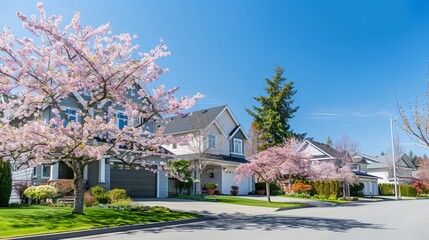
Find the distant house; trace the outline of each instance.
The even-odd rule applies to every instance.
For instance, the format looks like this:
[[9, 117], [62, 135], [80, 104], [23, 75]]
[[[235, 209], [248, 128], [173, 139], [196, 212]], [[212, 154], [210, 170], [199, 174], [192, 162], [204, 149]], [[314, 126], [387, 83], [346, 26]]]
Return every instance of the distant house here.
[[[330, 146], [310, 139], [306, 139], [299, 148], [298, 150], [306, 153], [310, 155], [310, 161], [326, 161], [330, 162], [335, 165], [337, 165], [344, 160], [344, 154]], [[368, 159], [365, 155], [357, 154], [351, 158], [351, 161], [346, 163], [356, 175], [361, 183], [365, 186], [363, 190], [364, 195], [378, 195], [378, 190], [377, 181], [378, 177], [370, 174], [369, 175], [367, 169], [368, 163]]]
[[[370, 157], [368, 168], [368, 173], [379, 177], [378, 183], [394, 183], [393, 170], [393, 163], [391, 155], [384, 155], [380, 156]], [[406, 154], [402, 154], [397, 157], [395, 162], [396, 166], [396, 171], [397, 179], [402, 183], [411, 183], [413, 175], [412, 174], [416, 169]]]
[[[240, 124], [237, 120], [228, 106], [225, 105], [188, 113], [184, 116], [177, 116], [167, 119], [167, 123], [165, 127], [164, 133], [178, 137], [183, 136], [192, 136], [192, 140], [187, 145], [179, 145], [173, 144], [163, 147], [175, 155], [175, 159], [184, 159], [194, 161], [201, 159], [204, 163], [201, 179], [202, 179], [201, 185], [203, 186], [207, 183], [213, 183], [217, 184], [219, 193], [226, 194], [230, 194], [231, 185], [238, 185], [240, 194], [247, 194], [254, 189], [254, 183], [253, 178], [249, 177], [237, 184], [234, 180], [234, 175], [236, 167], [242, 163], [246, 163], [244, 143], [248, 138], [245, 132]], [[198, 191], [200, 183], [196, 183], [194, 187]], [[200, 178], [197, 175], [199, 171], [195, 171], [196, 179]]]

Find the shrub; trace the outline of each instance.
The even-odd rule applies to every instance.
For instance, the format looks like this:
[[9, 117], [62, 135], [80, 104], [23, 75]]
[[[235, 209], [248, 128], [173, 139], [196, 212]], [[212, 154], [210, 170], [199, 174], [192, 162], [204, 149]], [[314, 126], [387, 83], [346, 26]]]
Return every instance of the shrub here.
[[354, 196], [363, 197], [363, 193], [362, 190], [363, 190], [365, 186], [364, 183], [358, 183], [360, 184], [355, 184], [350, 186], [351, 195]]
[[95, 197], [98, 203], [105, 204], [107, 204], [109, 200], [106, 190], [102, 187], [98, 186], [94, 186], [88, 191], [92, 194], [91, 195]]
[[429, 194], [429, 184], [421, 181], [416, 181], [411, 185], [415, 187], [418, 195], [420, 196], [425, 194]]
[[401, 193], [402, 196], [415, 197], [417, 196], [417, 191], [416, 187], [409, 185], [402, 185], [404, 184], [400, 185], [400, 189]]
[[110, 207], [112, 208], [124, 210], [122, 209], [129, 209], [130, 207], [131, 202], [132, 202], [130, 198], [126, 198], [128, 199], [124, 199], [118, 200], [115, 202], [109, 204]]
[[[266, 190], [266, 183], [264, 182], [257, 182], [259, 183], [255, 183], [255, 190]], [[270, 192], [272, 192], [276, 190], [281, 190], [281, 188], [277, 185], [273, 183], [271, 183], [269, 184], [270, 188]]]
[[308, 193], [313, 189], [311, 185], [303, 183], [304, 182], [300, 181], [298, 182], [297, 182], [293, 185], [292, 190], [293, 192], [300, 193]]
[[30, 185], [28, 181], [18, 181], [13, 184], [13, 188], [18, 195], [20, 199], [21, 203], [25, 203], [27, 198], [24, 193], [24, 192]]
[[95, 205], [96, 205], [97, 201], [97, 199], [92, 195], [91, 195], [89, 191], [86, 191], [84, 194], [84, 206], [87, 207], [91, 207]]
[[0, 161], [0, 207], [3, 207], [8, 206], [9, 200], [11, 195], [12, 187], [12, 177], [10, 164], [1, 160]]
[[27, 188], [24, 192], [25, 195], [29, 197], [34, 199], [39, 200], [50, 198], [51, 198], [56, 194], [56, 190], [53, 186], [47, 185], [42, 185], [38, 186], [31, 186]]
[[388, 183], [382, 183], [380, 184], [379, 185], [379, 194], [382, 195], [394, 195], [394, 184]]
[[66, 195], [70, 194], [74, 189], [74, 181], [71, 179], [58, 179], [60, 180], [55, 180], [49, 181], [49, 184], [54, 187], [55, 187], [56, 191], [64, 197]]
[[125, 189], [112, 189], [114, 190], [110, 190], [107, 194], [108, 198], [110, 202], [110, 203], [114, 203], [119, 201], [120, 200], [130, 200], [131, 202], [131, 199], [127, 196], [126, 191]]
[[203, 186], [207, 189], [215, 189], [219, 186], [217, 184], [213, 183], [207, 183]]

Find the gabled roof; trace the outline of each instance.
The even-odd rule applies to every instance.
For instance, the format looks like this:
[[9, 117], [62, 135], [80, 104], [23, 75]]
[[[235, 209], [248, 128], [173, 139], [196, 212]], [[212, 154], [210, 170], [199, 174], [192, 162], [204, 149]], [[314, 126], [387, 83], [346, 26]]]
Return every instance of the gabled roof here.
[[322, 152], [332, 158], [341, 158], [342, 156], [340, 152], [329, 145], [318, 142], [311, 139], [306, 139], [305, 141], [312, 145], [314, 147]]
[[165, 126], [164, 134], [170, 134], [181, 133], [192, 132], [206, 129], [216, 118], [227, 106], [223, 105], [224, 106], [212, 107], [214, 108], [205, 109], [188, 113], [184, 116], [176, 116], [165, 119], [168, 123]]
[[[384, 155], [380, 156], [376, 156], [372, 158], [379, 162], [371, 163], [368, 165], [368, 169], [385, 168], [386, 168], [392, 165], [389, 163], [392, 162], [392, 158], [391, 155]], [[394, 158], [396, 158], [396, 163], [402, 160], [404, 161], [408, 168], [415, 169], [414, 165], [411, 163], [407, 155], [405, 154], [403, 154]]]

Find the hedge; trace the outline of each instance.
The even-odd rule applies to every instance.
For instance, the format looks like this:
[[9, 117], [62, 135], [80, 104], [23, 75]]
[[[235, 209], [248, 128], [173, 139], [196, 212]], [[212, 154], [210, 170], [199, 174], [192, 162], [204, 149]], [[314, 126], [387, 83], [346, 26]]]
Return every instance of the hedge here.
[[302, 182], [306, 184], [308, 184], [312, 186], [312, 191], [310, 191], [310, 195], [318, 195], [323, 197], [335, 199], [339, 197], [340, 193], [339, 181], [335, 180], [329, 180], [323, 181], [317, 180], [319, 181], [300, 180], [296, 180], [295, 183]]
[[[259, 183], [255, 183], [255, 190], [266, 190], [266, 183], [264, 182], [257, 182]], [[280, 187], [273, 183], [270, 183], [270, 192], [272, 193], [274, 191], [279, 191], [281, 190]]]
[[8, 206], [9, 200], [11, 195], [12, 187], [12, 180], [11, 167], [9, 163], [4, 161], [0, 160], [0, 207], [4, 207]]
[[[417, 191], [416, 187], [409, 185], [401, 184], [400, 187], [401, 196], [416, 197], [417, 195]], [[381, 183], [383, 184], [379, 184], [379, 194], [382, 195], [393, 196], [394, 194], [394, 184], [392, 183]]]

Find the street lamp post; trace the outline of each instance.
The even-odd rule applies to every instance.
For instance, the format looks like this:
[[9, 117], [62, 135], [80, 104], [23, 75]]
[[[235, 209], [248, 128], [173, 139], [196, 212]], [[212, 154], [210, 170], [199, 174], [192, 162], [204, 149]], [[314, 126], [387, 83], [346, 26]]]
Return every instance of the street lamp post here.
[[390, 118], [390, 124], [391, 136], [392, 154], [393, 170], [394, 184], [394, 188], [395, 198], [397, 201], [398, 197], [397, 185], [396, 170], [395, 153], [394, 143], [393, 126], [393, 119], [394, 121], [397, 117], [395, 118]]

